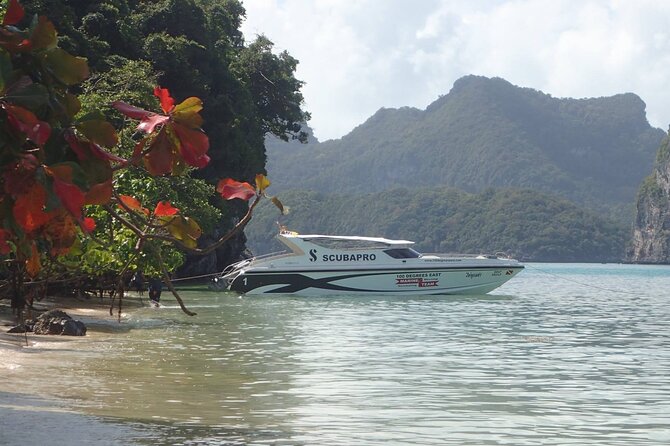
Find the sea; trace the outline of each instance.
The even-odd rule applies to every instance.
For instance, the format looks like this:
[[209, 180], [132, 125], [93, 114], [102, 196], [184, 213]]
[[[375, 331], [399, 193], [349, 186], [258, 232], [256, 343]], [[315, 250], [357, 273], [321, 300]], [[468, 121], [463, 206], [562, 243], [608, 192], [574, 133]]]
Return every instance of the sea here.
[[168, 292], [163, 292], [162, 307], [140, 306], [128, 309], [119, 322], [114, 318], [89, 322], [89, 334], [82, 338], [40, 337], [22, 351], [22, 360], [13, 365], [5, 358], [0, 379], [0, 444], [201, 445], [670, 445], [670, 266], [607, 264], [532, 264], [507, 284], [487, 295], [405, 297], [378, 295], [315, 297], [274, 296], [262, 297], [194, 289], [181, 292], [187, 307], [198, 314], [192, 317], [184, 314]]

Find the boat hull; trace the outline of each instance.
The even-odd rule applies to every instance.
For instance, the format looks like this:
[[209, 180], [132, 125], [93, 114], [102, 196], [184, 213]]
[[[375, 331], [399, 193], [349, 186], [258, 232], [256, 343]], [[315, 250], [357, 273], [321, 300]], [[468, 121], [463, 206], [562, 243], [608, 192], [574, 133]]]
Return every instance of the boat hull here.
[[270, 268], [257, 268], [243, 271], [233, 279], [230, 285], [230, 290], [248, 294], [268, 294], [321, 295], [360, 294], [365, 293], [411, 295], [450, 294], [485, 294], [502, 285], [521, 271], [524, 266], [514, 265], [512, 266], [417, 269], [405, 269], [363, 270], [359, 269], [343, 270], [294, 270], [274, 271]]

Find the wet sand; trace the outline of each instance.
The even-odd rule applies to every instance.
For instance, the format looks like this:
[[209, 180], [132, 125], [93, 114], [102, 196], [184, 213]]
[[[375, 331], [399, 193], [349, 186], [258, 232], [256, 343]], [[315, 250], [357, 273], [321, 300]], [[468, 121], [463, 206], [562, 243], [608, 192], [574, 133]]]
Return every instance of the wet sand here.
[[[39, 302], [36, 302], [34, 306], [37, 311], [32, 313], [32, 317], [36, 317], [43, 312], [53, 309], [60, 309], [64, 311], [74, 319], [82, 320], [88, 327], [89, 323], [109, 322], [118, 321], [118, 309], [116, 304], [113, 309], [113, 315], [110, 315], [110, 300], [97, 298], [83, 299], [67, 297], [69, 298], [47, 298]], [[6, 333], [11, 328], [19, 324], [11, 309], [9, 300], [0, 300], [0, 349], [6, 348], [11, 349], [15, 347], [26, 347], [26, 335], [22, 333]], [[121, 315], [127, 310], [150, 305], [148, 299], [132, 295], [124, 297]], [[55, 337], [53, 336], [36, 335], [28, 332], [28, 347], [35, 338], [42, 340]], [[54, 336], [60, 340], [72, 338], [68, 336]], [[25, 318], [30, 319], [31, 315], [26, 313]]]
[[[57, 350], [59, 345], [75, 342], [81, 337], [50, 335], [36, 335], [32, 333], [7, 333], [7, 331], [18, 324], [18, 320], [13, 313], [8, 300], [1, 300], [0, 305], [0, 371], [10, 371], [19, 367], [37, 352], [44, 350], [45, 344], [52, 344], [55, 348], [47, 350]], [[82, 321], [87, 327], [87, 336], [99, 336], [101, 331], [108, 331], [115, 328], [122, 329], [122, 323], [117, 326], [119, 318], [117, 305], [113, 310], [113, 315], [110, 315], [110, 300], [95, 298], [86, 299], [68, 298], [47, 298], [34, 305], [36, 311], [24, 318], [36, 317], [45, 311], [53, 309], [59, 309], [64, 311], [74, 319]], [[148, 299], [132, 295], [128, 295], [123, 301], [121, 320], [125, 318], [125, 311], [149, 305]], [[0, 391], [5, 390], [2, 382], [0, 382]]]
[[[131, 427], [101, 420], [94, 417], [77, 413], [67, 409], [60, 400], [48, 395], [34, 395], [31, 391], [31, 383], [20, 379], [24, 371], [36, 368], [49, 369], [59, 357], [58, 350], [72, 348], [81, 337], [40, 335], [19, 333], [6, 333], [9, 329], [19, 324], [6, 299], [0, 302], [0, 374], [3, 378], [0, 382], [0, 446], [24, 444], [67, 444], [83, 440], [87, 443], [99, 445], [123, 445], [134, 444], [146, 434]], [[40, 312], [58, 308], [63, 310], [74, 319], [82, 320], [87, 326], [87, 336], [99, 336], [98, 329], [115, 325], [118, 318], [116, 307], [113, 317], [109, 313], [110, 301], [94, 298], [86, 300], [66, 298], [62, 299], [46, 299], [34, 305]], [[129, 297], [124, 299], [123, 306], [128, 309], [148, 305], [147, 298]]]

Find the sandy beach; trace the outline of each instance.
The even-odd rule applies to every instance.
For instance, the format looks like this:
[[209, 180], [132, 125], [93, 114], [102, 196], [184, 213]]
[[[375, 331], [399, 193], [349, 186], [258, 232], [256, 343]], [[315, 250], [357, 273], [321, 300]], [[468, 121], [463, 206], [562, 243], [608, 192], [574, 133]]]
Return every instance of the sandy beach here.
[[[26, 379], [26, 375], [48, 380], [50, 370], [56, 370], [63, 357], [62, 352], [74, 348], [84, 337], [39, 335], [31, 333], [6, 333], [10, 329], [18, 324], [7, 299], [0, 303], [0, 374], [4, 377], [0, 382], [0, 445], [57, 443], [64, 444], [75, 440], [73, 432], [79, 438], [94, 439], [94, 444], [109, 445], [135, 444], [134, 440], [143, 435], [134, 429], [101, 421], [94, 417], [80, 414], [67, 409], [57, 395], [40, 392], [37, 388], [45, 389]], [[85, 300], [70, 298], [48, 298], [34, 304], [39, 313], [55, 308], [62, 309], [73, 318], [83, 321], [88, 327], [87, 338], [103, 337], [106, 330], [122, 329], [123, 321], [119, 326], [117, 313], [109, 314], [110, 299], [101, 300], [96, 298]], [[129, 309], [147, 305], [147, 299], [140, 299], [136, 295], [123, 299], [124, 308]]]
[[[78, 342], [83, 337], [68, 336], [38, 335], [31, 333], [7, 333], [7, 331], [18, 324], [16, 317], [13, 313], [8, 300], [2, 300], [0, 304], [0, 362], [0, 370], [6, 375], [16, 371], [23, 367], [29, 367], [38, 363], [58, 359], [52, 355], [47, 356], [38, 354], [47, 351], [53, 352], [63, 348], [72, 348], [69, 344]], [[123, 323], [118, 323], [118, 309], [114, 307], [114, 314], [110, 315], [110, 299], [103, 299], [93, 298], [85, 300], [73, 298], [47, 298], [34, 305], [33, 317], [52, 309], [60, 309], [64, 311], [74, 319], [82, 321], [88, 328], [86, 337], [92, 337], [99, 336], [106, 331], [123, 328]], [[123, 306], [126, 310], [148, 305], [148, 301], [132, 295], [124, 298]], [[7, 388], [5, 380], [0, 382], [0, 391], [12, 391], [11, 387]], [[122, 311], [122, 322], [125, 315]]]
[[[74, 319], [82, 320], [87, 326], [91, 323], [95, 324], [99, 322], [109, 323], [118, 320], [118, 309], [115, 302], [112, 316], [110, 313], [110, 300], [97, 298], [83, 299], [70, 297], [58, 298], [48, 297], [36, 303], [32, 317], [36, 317], [43, 312], [54, 309], [60, 309], [64, 311]], [[26, 335], [22, 333], [7, 333], [8, 330], [18, 324], [17, 318], [12, 311], [9, 300], [0, 300], [0, 348], [26, 347]], [[148, 299], [131, 294], [125, 297], [123, 301], [122, 319], [126, 310], [148, 305]], [[41, 340], [53, 337], [28, 333], [28, 347], [36, 338]], [[67, 336], [55, 336], [61, 339], [71, 338]], [[26, 314], [25, 318], [30, 319], [30, 315]]]

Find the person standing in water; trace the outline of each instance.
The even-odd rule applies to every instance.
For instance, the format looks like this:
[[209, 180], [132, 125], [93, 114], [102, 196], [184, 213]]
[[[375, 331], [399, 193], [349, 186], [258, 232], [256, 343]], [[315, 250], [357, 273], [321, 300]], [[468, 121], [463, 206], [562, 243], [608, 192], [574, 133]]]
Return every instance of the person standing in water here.
[[149, 278], [149, 298], [153, 303], [157, 305], [160, 300], [162, 289], [162, 283], [160, 279], [155, 277]]

